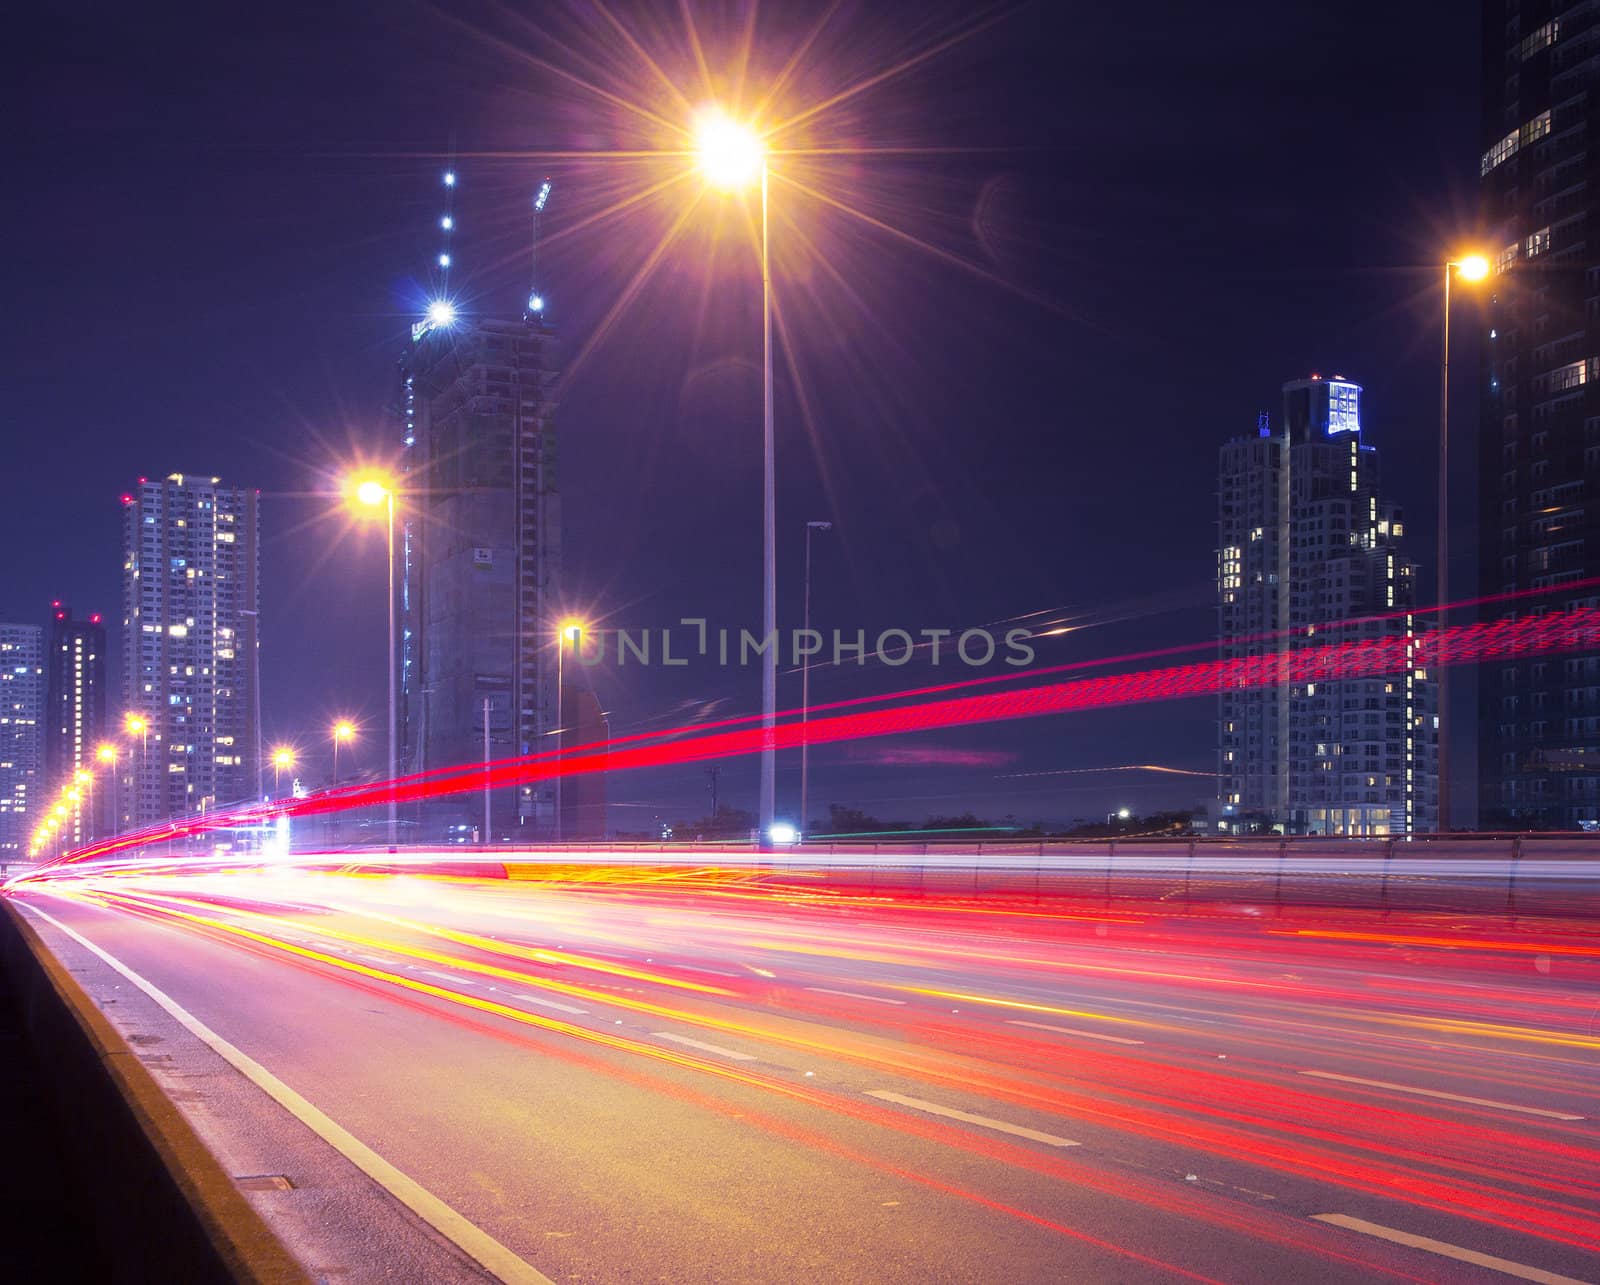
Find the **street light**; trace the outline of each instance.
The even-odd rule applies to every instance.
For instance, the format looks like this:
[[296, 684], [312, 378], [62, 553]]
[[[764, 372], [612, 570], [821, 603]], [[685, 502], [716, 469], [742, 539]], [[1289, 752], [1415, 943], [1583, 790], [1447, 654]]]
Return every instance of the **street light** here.
[[[800, 834], [804, 834], [808, 826], [808, 757], [809, 745], [807, 731], [809, 711], [809, 668], [810, 652], [809, 647], [802, 657], [801, 760], [800, 805], [797, 821]], [[812, 519], [806, 525], [804, 590], [803, 591], [803, 630], [809, 642], [811, 593], [811, 539], [815, 531], [828, 531], [832, 529], [832, 522]]]
[[397, 773], [397, 658], [395, 580], [395, 488], [391, 479], [369, 476], [356, 481], [353, 492], [356, 503], [368, 509], [382, 507], [385, 511], [387, 543], [388, 582], [387, 620], [388, 630], [387, 707], [388, 719], [388, 771], [387, 842], [392, 850], [397, 844], [397, 802], [394, 783]]
[[759, 178], [761, 206], [761, 271], [763, 295], [763, 427], [764, 458], [763, 487], [763, 557], [764, 577], [762, 637], [769, 645], [763, 649], [762, 743], [760, 772], [759, 836], [764, 842], [773, 823], [775, 806], [775, 753], [773, 740], [776, 712], [777, 665], [775, 487], [775, 451], [773, 417], [772, 332], [772, 288], [769, 257], [768, 170], [765, 147], [757, 131], [735, 121], [718, 109], [701, 114], [695, 128], [695, 148], [700, 168], [710, 184], [727, 192], [747, 188]]
[[96, 748], [96, 759], [108, 766], [112, 787], [111, 801], [112, 811], [112, 833], [115, 833], [120, 823], [118, 803], [118, 776], [117, 772], [119, 753], [116, 745], [111, 742], [103, 742]]
[[136, 794], [134, 811], [138, 811], [138, 804], [142, 799], [144, 787], [148, 782], [148, 738], [149, 724], [147, 719], [136, 713], [130, 713], [125, 716], [124, 723], [125, 730], [130, 734], [140, 736], [141, 751], [138, 782], [139, 788]]
[[281, 772], [286, 769], [292, 769], [295, 764], [295, 754], [291, 747], [284, 746], [274, 747], [272, 755], [272, 762], [274, 769], [274, 797], [281, 796]]
[[356, 733], [356, 728], [352, 723], [346, 720], [340, 720], [335, 723], [330, 732], [332, 743], [333, 769], [333, 785], [337, 786], [339, 780], [338, 767], [338, 759], [339, 747], [342, 742], [352, 740]]
[[[1441, 368], [1441, 394], [1438, 497], [1438, 605], [1436, 629], [1442, 633], [1447, 624], [1447, 605], [1450, 599], [1449, 570], [1449, 360], [1451, 291], [1452, 275], [1470, 283], [1482, 282], [1490, 273], [1490, 262], [1484, 255], [1473, 253], [1444, 264], [1444, 281]], [[1448, 832], [1450, 827], [1449, 754], [1449, 666], [1443, 657], [1436, 656], [1438, 729], [1436, 738], [1437, 824], [1439, 832]]]
[[[576, 649], [586, 627], [584, 622], [569, 617], [558, 626], [557, 646], [558, 650], [556, 691], [557, 751], [558, 758], [564, 747], [565, 733], [564, 670], [564, 656], [568, 643]], [[563, 773], [558, 762], [555, 780], [555, 803], [554, 838], [559, 843], [563, 836]]]

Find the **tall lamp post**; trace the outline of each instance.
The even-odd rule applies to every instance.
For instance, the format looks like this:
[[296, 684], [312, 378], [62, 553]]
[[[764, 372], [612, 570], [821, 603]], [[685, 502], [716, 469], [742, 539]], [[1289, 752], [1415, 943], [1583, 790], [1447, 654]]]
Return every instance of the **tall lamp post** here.
[[397, 761], [397, 660], [395, 574], [395, 490], [391, 481], [370, 477], [357, 482], [354, 493], [357, 502], [367, 508], [384, 507], [387, 537], [388, 592], [387, 615], [388, 638], [387, 697], [388, 736], [387, 793], [387, 843], [392, 850], [397, 844], [397, 801], [394, 782], [398, 774]]
[[340, 720], [335, 723], [330, 733], [332, 744], [332, 761], [333, 775], [332, 784], [336, 787], [339, 781], [338, 764], [339, 747], [342, 742], [352, 740], [356, 730], [353, 724], [347, 720]]
[[558, 630], [557, 643], [556, 707], [557, 741], [556, 748], [558, 759], [555, 783], [554, 836], [557, 843], [563, 840], [563, 785], [564, 777], [559, 758], [565, 744], [564, 658], [568, 643], [577, 648], [585, 626], [582, 622], [570, 619], [562, 622]]
[[[1445, 263], [1442, 326], [1440, 435], [1438, 477], [1438, 606], [1436, 628], [1441, 634], [1446, 627], [1450, 594], [1449, 566], [1449, 359], [1452, 277], [1457, 276], [1467, 282], [1480, 282], [1489, 275], [1490, 263], [1484, 255], [1473, 254]], [[1435, 657], [1438, 726], [1436, 755], [1438, 830], [1446, 834], [1450, 829], [1450, 668], [1437, 653]]]
[[[139, 788], [135, 795], [135, 804], [133, 811], [138, 812], [138, 803], [142, 800], [143, 788], [148, 782], [148, 766], [147, 757], [149, 724], [147, 719], [137, 714], [129, 714], [125, 717], [124, 725], [127, 732], [141, 738], [141, 751], [138, 784]], [[161, 815], [158, 808], [157, 816]]]
[[117, 746], [110, 742], [103, 742], [96, 748], [96, 759], [108, 766], [112, 789], [110, 803], [112, 814], [110, 831], [113, 835], [117, 833], [120, 823], [118, 800], [118, 762], [119, 756]]
[[745, 189], [759, 179], [761, 206], [760, 258], [763, 296], [763, 428], [764, 459], [763, 486], [763, 601], [762, 634], [764, 642], [762, 680], [762, 745], [760, 767], [759, 841], [767, 842], [775, 813], [775, 729], [777, 672], [775, 481], [775, 447], [773, 413], [772, 337], [772, 287], [769, 256], [768, 171], [765, 149], [757, 132], [719, 112], [709, 112], [696, 123], [696, 154], [707, 181], [726, 191]]
[[[809, 715], [809, 668], [810, 652], [808, 648], [802, 659], [801, 758], [801, 770], [799, 814], [796, 820], [798, 832], [803, 836], [808, 827], [808, 756], [809, 746], [806, 728]], [[832, 522], [811, 519], [806, 525], [804, 586], [803, 591], [803, 629], [809, 641], [812, 571], [811, 545], [813, 532], [832, 530]]]
[[294, 750], [286, 746], [280, 746], [273, 749], [272, 760], [274, 771], [274, 798], [281, 797], [281, 772], [286, 769], [293, 769], [295, 762]]

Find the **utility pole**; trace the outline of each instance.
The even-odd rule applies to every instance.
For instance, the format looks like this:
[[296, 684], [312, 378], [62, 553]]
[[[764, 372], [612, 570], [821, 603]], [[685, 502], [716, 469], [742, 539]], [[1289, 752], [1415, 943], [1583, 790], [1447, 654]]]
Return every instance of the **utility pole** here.
[[484, 771], [483, 804], [483, 840], [485, 845], [492, 843], [491, 832], [490, 748], [490, 699], [486, 696], [483, 701], [483, 726], [482, 731]]
[[720, 772], [720, 766], [714, 765], [706, 768], [706, 773], [709, 780], [709, 786], [711, 801], [711, 817], [714, 823], [718, 812], [718, 779]]

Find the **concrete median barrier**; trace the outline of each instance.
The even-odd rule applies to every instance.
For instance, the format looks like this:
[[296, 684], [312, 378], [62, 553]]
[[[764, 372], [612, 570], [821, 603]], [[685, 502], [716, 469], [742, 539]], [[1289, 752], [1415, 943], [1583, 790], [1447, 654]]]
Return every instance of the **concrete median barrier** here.
[[[59, 1148], [54, 1160], [70, 1170], [70, 1188], [84, 1194], [86, 1222], [92, 1227], [102, 1259], [114, 1265], [113, 1280], [131, 1282], [259, 1282], [265, 1285], [288, 1285], [311, 1280], [254, 1209], [130, 1047], [12, 903], [0, 899], [0, 966], [51, 1098]], [[37, 1246], [36, 1251], [70, 1264], [73, 1246]]]

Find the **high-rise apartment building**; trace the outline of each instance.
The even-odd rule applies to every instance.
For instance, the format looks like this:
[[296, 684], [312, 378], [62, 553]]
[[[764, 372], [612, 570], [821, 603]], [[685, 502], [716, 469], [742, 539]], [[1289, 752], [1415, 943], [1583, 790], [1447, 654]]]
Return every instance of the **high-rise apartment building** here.
[[[1415, 617], [1417, 567], [1403, 556], [1404, 518], [1401, 510], [1380, 496], [1378, 451], [1362, 440], [1360, 387], [1348, 380], [1314, 377], [1285, 384], [1283, 418], [1275, 431], [1264, 415], [1254, 435], [1227, 442], [1220, 457], [1218, 582], [1220, 653], [1225, 660], [1291, 654], [1295, 649], [1393, 636], [1415, 638], [1422, 626]], [[1436, 680], [1419, 664], [1392, 676], [1291, 683], [1286, 662], [1283, 683], [1224, 691], [1219, 699], [1219, 828], [1229, 831], [1269, 827], [1295, 833], [1359, 835], [1425, 833], [1437, 825]]]
[[26, 855], [34, 831], [43, 817], [42, 738], [44, 724], [43, 629], [34, 625], [0, 623], [0, 863]]
[[[1600, 575], [1600, 225], [1595, 222], [1600, 196], [1600, 4], [1567, 0], [1484, 0], [1481, 213], [1495, 265], [1486, 324], [1478, 461], [1479, 595], [1533, 594], [1486, 604], [1483, 619], [1600, 604], [1593, 580]], [[1515, 659], [1483, 664], [1478, 671], [1479, 822], [1486, 828], [1571, 828], [1600, 816], [1600, 656], [1592, 654], [1552, 659]]]
[[262, 778], [257, 644], [259, 619], [258, 492], [224, 484], [216, 477], [176, 473], [160, 480], [144, 479], [124, 498], [124, 606], [122, 672], [124, 728], [131, 732], [123, 757], [122, 823], [140, 825], [260, 797]]
[[[46, 656], [45, 782], [53, 793], [68, 785], [78, 770], [96, 771], [95, 753], [106, 732], [106, 631], [99, 613], [84, 620], [74, 619], [72, 609], [59, 602], [52, 603], [52, 622]], [[67, 821], [66, 838], [71, 845], [81, 844], [99, 830], [110, 813], [104, 810], [110, 804], [87, 793]]]
[[[515, 320], [466, 315], [448, 303], [447, 278], [440, 274], [435, 303], [415, 327], [400, 363], [400, 406], [404, 480], [401, 519], [401, 772], [418, 772], [483, 760], [486, 725], [491, 758], [537, 752], [555, 723], [556, 623], [560, 616], [560, 501], [555, 473], [554, 389], [558, 371], [555, 335], [538, 292], [532, 290]], [[542, 784], [495, 792], [489, 841], [549, 835], [555, 830], [554, 786]], [[429, 840], [459, 837], [482, 827], [481, 799], [474, 796], [441, 799], [422, 808], [419, 836]], [[536, 218], [548, 193], [548, 185], [535, 203]], [[448, 232], [455, 220], [448, 212], [440, 222]]]

